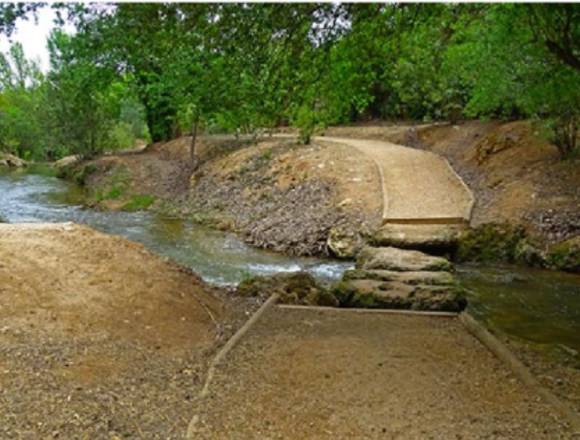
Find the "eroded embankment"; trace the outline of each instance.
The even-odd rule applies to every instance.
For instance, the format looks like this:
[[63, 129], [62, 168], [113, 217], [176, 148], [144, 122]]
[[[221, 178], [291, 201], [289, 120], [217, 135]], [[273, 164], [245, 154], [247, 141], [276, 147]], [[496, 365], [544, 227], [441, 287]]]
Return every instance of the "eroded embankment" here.
[[[87, 185], [91, 193], [91, 203], [100, 207], [118, 209], [156, 208], [241, 234], [246, 241], [257, 246], [293, 254], [353, 256], [369, 234], [375, 231], [380, 223], [381, 209], [380, 178], [370, 158], [349, 146], [322, 142], [310, 146], [298, 145], [289, 140], [261, 141], [258, 145], [206, 138], [199, 145], [201, 165], [192, 177], [188, 164], [189, 138], [181, 138], [171, 142], [153, 145], [140, 153], [125, 155], [112, 155], [71, 168], [68, 175]], [[383, 140], [436, 152], [446, 157], [474, 193], [475, 199], [472, 222], [475, 229], [462, 240], [457, 256], [460, 260], [491, 261], [516, 261], [547, 268], [580, 271], [580, 173], [577, 159], [560, 160], [555, 147], [543, 139], [530, 123], [523, 121], [508, 123], [473, 121], [458, 125], [442, 124], [411, 126], [335, 127], [326, 129], [325, 136]]]

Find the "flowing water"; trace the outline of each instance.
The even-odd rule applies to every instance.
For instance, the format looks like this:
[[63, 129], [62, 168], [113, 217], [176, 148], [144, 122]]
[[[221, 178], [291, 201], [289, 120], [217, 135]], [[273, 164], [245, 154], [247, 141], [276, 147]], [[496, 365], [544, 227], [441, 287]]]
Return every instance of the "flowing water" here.
[[250, 247], [238, 239], [235, 235], [206, 228], [191, 222], [145, 212], [109, 212], [83, 208], [80, 203], [83, 197], [82, 190], [74, 185], [54, 177], [24, 172], [0, 172], [0, 220], [11, 223], [26, 222], [62, 222], [69, 221], [85, 224], [104, 232], [123, 236], [131, 240], [141, 243], [154, 252], [169, 257], [194, 270], [206, 281], [217, 284], [236, 284], [246, 276], [254, 274], [261, 275], [304, 270], [323, 280], [337, 280], [346, 269], [352, 267], [352, 263], [327, 259], [290, 257]]
[[580, 275], [567, 273], [510, 266], [478, 267], [472, 266], [463, 266], [458, 269], [463, 285], [469, 289], [469, 309], [472, 314], [490, 327], [545, 348], [555, 353], [571, 355], [580, 361]]
[[[82, 193], [78, 187], [53, 177], [23, 172], [0, 172], [0, 222], [57, 222], [72, 221], [89, 225], [104, 232], [121, 235], [143, 244], [154, 252], [170, 257], [200, 274], [206, 281], [218, 284], [233, 284], [250, 274], [268, 274], [306, 270], [321, 280], [337, 280], [345, 270], [352, 267], [352, 263], [322, 259], [289, 257], [253, 248], [245, 244], [233, 235], [205, 228], [183, 220], [165, 217], [146, 212], [105, 212], [81, 207]], [[469, 306], [472, 313], [492, 327], [525, 340], [560, 350], [577, 357], [580, 350], [580, 276], [576, 275], [505, 266], [484, 267], [480, 266], [464, 266], [459, 268], [459, 277], [470, 290]]]

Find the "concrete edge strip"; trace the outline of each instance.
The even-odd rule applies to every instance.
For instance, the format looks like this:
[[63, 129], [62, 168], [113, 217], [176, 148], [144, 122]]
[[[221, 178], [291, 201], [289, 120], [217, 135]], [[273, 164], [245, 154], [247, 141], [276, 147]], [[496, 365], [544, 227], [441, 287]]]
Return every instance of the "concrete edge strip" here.
[[457, 318], [459, 313], [451, 312], [422, 311], [399, 309], [374, 309], [337, 307], [319, 306], [296, 305], [284, 304], [280, 304], [276, 306], [281, 309], [294, 310], [306, 310], [328, 312], [338, 312], [386, 314], [405, 315], [415, 316], [438, 317], [450, 317]]
[[475, 203], [475, 198], [472, 191], [462, 178], [453, 167], [450, 162], [446, 158], [441, 155], [439, 155], [443, 160], [447, 166], [450, 171], [460, 183], [469, 196], [469, 203], [467, 208], [467, 212], [465, 214], [465, 218], [468, 224], [471, 219], [473, 210]]
[[[272, 294], [260, 307], [228, 341], [218, 352], [212, 360], [208, 369], [205, 382], [199, 396], [202, 399], [209, 395], [209, 388], [214, 377], [216, 369], [218, 365], [265, 312], [268, 309], [275, 304], [279, 297], [279, 294]], [[195, 437], [196, 426], [199, 421], [199, 416], [194, 413], [188, 425], [185, 437], [187, 439], [194, 439]]]
[[514, 375], [524, 384], [532, 389], [547, 403], [556, 409], [569, 423], [572, 428], [576, 431], [577, 436], [580, 432], [580, 417], [576, 412], [549, 390], [542, 386], [529, 370], [505, 345], [469, 314], [463, 311], [459, 316], [459, 320], [468, 331], [499, 359], [509, 367]]

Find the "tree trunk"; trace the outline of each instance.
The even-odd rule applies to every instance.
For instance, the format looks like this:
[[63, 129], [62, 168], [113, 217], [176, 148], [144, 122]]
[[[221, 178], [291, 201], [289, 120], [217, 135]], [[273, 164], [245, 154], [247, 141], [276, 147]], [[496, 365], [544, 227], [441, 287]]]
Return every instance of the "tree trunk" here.
[[191, 135], [192, 137], [190, 147], [190, 161], [193, 171], [197, 168], [199, 163], [195, 148], [196, 146], [196, 141], [199, 122], [199, 118], [195, 118], [195, 119], [192, 124], [192, 130]]

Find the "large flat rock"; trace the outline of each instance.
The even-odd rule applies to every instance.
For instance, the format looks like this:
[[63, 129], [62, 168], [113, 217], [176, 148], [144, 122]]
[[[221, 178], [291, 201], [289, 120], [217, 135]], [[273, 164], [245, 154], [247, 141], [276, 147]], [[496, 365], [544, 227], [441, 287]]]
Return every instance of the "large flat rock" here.
[[452, 264], [444, 258], [435, 256], [428, 255], [420, 251], [404, 250], [392, 247], [365, 247], [360, 253], [357, 259], [357, 268], [369, 270], [376, 270], [374, 269], [397, 271], [448, 271], [452, 270]]
[[362, 280], [364, 279], [380, 281], [390, 281], [413, 285], [419, 284], [430, 285], [451, 285], [455, 283], [455, 278], [451, 273], [443, 271], [413, 271], [405, 272], [385, 270], [370, 270], [354, 269], [345, 271], [343, 275], [343, 280]]
[[459, 223], [451, 224], [440, 224], [442, 223], [424, 224], [386, 223], [376, 232], [373, 238], [373, 243], [380, 246], [392, 246], [400, 248], [424, 250], [445, 249], [455, 247], [460, 234], [466, 229], [466, 224]]
[[467, 303], [461, 288], [453, 284], [445, 285], [421, 284], [412, 284], [396, 281], [386, 281], [363, 279], [340, 282], [335, 288], [335, 293], [343, 307], [398, 309], [404, 309], [428, 311], [437, 311], [458, 312], [463, 310]]

